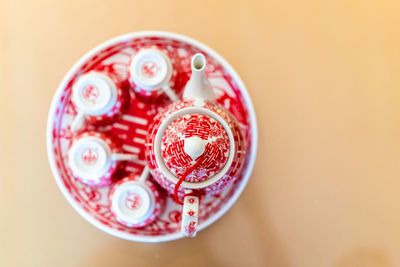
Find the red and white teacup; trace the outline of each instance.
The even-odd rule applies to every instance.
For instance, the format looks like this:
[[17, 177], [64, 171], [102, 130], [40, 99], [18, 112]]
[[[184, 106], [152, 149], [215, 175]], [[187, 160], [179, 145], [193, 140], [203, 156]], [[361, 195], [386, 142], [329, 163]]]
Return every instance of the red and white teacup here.
[[127, 227], [137, 228], [145, 226], [150, 224], [159, 216], [163, 209], [165, 204], [165, 200], [163, 195], [155, 183], [148, 179], [149, 175], [149, 171], [146, 166], [143, 172], [140, 176], [128, 176], [117, 182], [113, 187], [109, 194], [109, 203], [110, 209], [113, 215], [118, 222]]
[[105, 186], [111, 184], [113, 175], [119, 166], [120, 161], [133, 161], [137, 160], [137, 156], [130, 154], [126, 154], [122, 153], [122, 150], [115, 139], [103, 133], [91, 131], [92, 132], [85, 132], [77, 136], [72, 142], [68, 151], [68, 165], [71, 172], [74, 177], [82, 182], [91, 186]]
[[172, 59], [168, 56], [168, 52], [156, 47], [141, 48], [137, 54], [135, 54], [132, 59], [129, 68], [129, 79], [131, 86], [136, 94], [142, 99], [153, 101], [153, 102], [163, 94], [165, 94], [173, 101], [177, 100], [177, 94], [171, 89], [171, 85], [173, 86], [178, 72], [174, 69]]
[[122, 108], [127, 102], [126, 98], [129, 94], [124, 94], [120, 84], [113, 75], [95, 71], [91, 71], [79, 77], [79, 78], [74, 84], [72, 88], [72, 101], [77, 110], [77, 115], [72, 124], [71, 130], [75, 132], [82, 128], [85, 121], [89, 123], [95, 123], [108, 122], [118, 116]]

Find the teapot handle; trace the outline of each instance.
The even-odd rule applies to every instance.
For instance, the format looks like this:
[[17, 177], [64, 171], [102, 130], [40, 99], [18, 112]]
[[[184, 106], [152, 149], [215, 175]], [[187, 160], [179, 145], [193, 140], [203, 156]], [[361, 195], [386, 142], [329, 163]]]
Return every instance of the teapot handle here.
[[182, 213], [181, 232], [184, 236], [191, 237], [195, 237], [195, 236], [197, 232], [198, 225], [199, 203], [200, 200], [198, 196], [192, 195], [187, 195], [184, 197], [184, 201]]

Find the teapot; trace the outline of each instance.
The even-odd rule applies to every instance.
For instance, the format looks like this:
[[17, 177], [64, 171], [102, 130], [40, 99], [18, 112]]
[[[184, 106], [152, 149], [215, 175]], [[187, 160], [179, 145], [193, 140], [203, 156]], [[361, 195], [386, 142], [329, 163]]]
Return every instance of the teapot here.
[[213, 88], [206, 76], [206, 57], [201, 53], [197, 53], [191, 59], [191, 76], [184, 88], [182, 98], [165, 107], [154, 119], [146, 137], [146, 149], [145, 153], [147, 164], [152, 175], [157, 183], [173, 196], [174, 200], [183, 206], [182, 212], [181, 233], [186, 236], [191, 237], [195, 236], [198, 228], [199, 213], [201, 209], [200, 204], [203, 198], [221, 193], [224, 189], [230, 186], [239, 176], [245, 160], [245, 144], [244, 135], [235, 117], [226, 109], [217, 103]]

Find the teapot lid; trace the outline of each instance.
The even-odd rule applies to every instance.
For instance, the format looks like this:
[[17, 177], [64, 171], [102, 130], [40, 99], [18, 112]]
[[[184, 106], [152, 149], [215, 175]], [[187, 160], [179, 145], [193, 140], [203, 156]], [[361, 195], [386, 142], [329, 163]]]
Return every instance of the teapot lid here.
[[231, 144], [229, 134], [223, 125], [216, 119], [210, 116], [199, 113], [191, 113], [180, 116], [175, 119], [166, 127], [161, 140], [161, 155], [163, 162], [170, 173], [178, 179], [199, 161], [200, 161], [185, 179], [186, 183], [199, 183], [204, 182], [215, 176], [222, 171], [230, 158]]

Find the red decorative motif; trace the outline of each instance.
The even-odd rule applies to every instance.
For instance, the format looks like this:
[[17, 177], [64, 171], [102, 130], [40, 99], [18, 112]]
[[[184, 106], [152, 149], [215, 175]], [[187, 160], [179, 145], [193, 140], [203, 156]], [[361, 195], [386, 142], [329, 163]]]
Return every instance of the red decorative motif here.
[[88, 148], [82, 152], [82, 153], [81, 157], [83, 162], [88, 165], [92, 165], [96, 163], [98, 159], [98, 155], [97, 153], [94, 149]]
[[[132, 236], [147, 237], [151, 240], [157, 240], [162, 237], [180, 232], [181, 208], [168, 197], [166, 208], [152, 224], [139, 228], [131, 228], [120, 224], [115, 218], [109, 208], [109, 200], [107, 196], [111, 190], [111, 186], [99, 189], [87, 186], [73, 177], [67, 167], [67, 153], [73, 134], [70, 130], [70, 126], [77, 111], [71, 102], [71, 89], [74, 82], [80, 75], [93, 70], [107, 73], [118, 81], [118, 95], [121, 99], [121, 111], [112, 110], [118, 115], [109, 121], [90, 116], [87, 121], [96, 129], [102, 129], [120, 138], [125, 152], [136, 154], [140, 160], [145, 161], [144, 153], [146, 133], [151, 122], [160, 123], [161, 117], [154, 118], [168, 101], [167, 96], [159, 96], [159, 102], [145, 104], [136, 97], [141, 94], [128, 94], [130, 88], [128, 68], [132, 55], [142, 48], [152, 46], [156, 46], [167, 51], [173, 62], [173, 68], [177, 71], [172, 77], [176, 76], [174, 84], [170, 84], [173, 90], [179, 95], [190, 75], [190, 57], [199, 51], [206, 55], [208, 64], [206, 70], [207, 75], [214, 87], [217, 97], [217, 102], [232, 113], [240, 123], [233, 130], [244, 133], [246, 142], [237, 144], [237, 151], [247, 151], [251, 146], [252, 135], [249, 114], [240, 89], [229, 72], [215, 59], [199, 48], [182, 41], [161, 37], [142, 37], [133, 39], [128, 39], [105, 48], [88, 59], [73, 73], [63, 88], [59, 98], [55, 99], [57, 106], [54, 110], [54, 119], [50, 122], [52, 126], [52, 154], [50, 158], [54, 163], [58, 172], [58, 178], [78, 208], [94, 221], [112, 230]], [[235, 170], [223, 181], [217, 182], [229, 184], [224, 186], [216, 185], [206, 189], [214, 192], [208, 197], [202, 198], [199, 214], [199, 224], [215, 217], [218, 212], [225, 207], [243, 180], [239, 171], [245, 164], [244, 157], [234, 165]], [[120, 167], [122, 173], [114, 176], [121, 177], [129, 173], [140, 173], [143, 169], [143, 164], [127, 163]], [[164, 188], [171, 185], [163, 180], [158, 180]], [[114, 124], [103, 129], [104, 125], [110, 122]], [[159, 170], [154, 168], [153, 172], [157, 174]], [[177, 109], [182, 107], [173, 106]]]
[[192, 210], [190, 210], [190, 212], [189, 210], [187, 214], [190, 216], [194, 216], [195, 214], [196, 213]]
[[[60, 130], [59, 136], [62, 138], [64, 138], [68, 140], [70, 140], [74, 137], [74, 133], [71, 131], [71, 127], [69, 125], [65, 128]], [[53, 135], [55, 134], [53, 130]]]
[[196, 169], [186, 177], [185, 181], [192, 182], [200, 182], [212, 177], [218, 173], [224, 166], [229, 156], [229, 139], [223, 127], [214, 119], [202, 114], [189, 114], [181, 117], [172, 122], [167, 128], [162, 139], [162, 144], [161, 149], [164, 162], [170, 171], [177, 177], [182, 176], [196, 161], [184, 152], [185, 139], [195, 136], [203, 140], [206, 144], [204, 154], [200, 163]]
[[87, 196], [88, 200], [96, 202], [100, 200], [101, 198], [101, 194], [97, 188], [89, 187], [85, 187], [83, 190], [83, 191], [86, 195]]
[[179, 224], [181, 220], [181, 213], [182, 215], [181, 211], [175, 210], [174, 210], [169, 213], [168, 218], [171, 222]]
[[186, 227], [185, 225], [185, 232], [186, 232], [188, 237], [193, 237], [195, 233], [196, 230], [195, 225], [196, 227], [196, 223], [195, 221], [191, 221]]
[[142, 200], [140, 196], [138, 194], [134, 193], [128, 193], [128, 194], [125, 200], [125, 206], [130, 209], [134, 210], [139, 209], [142, 205]]
[[[227, 124], [231, 130], [235, 141], [234, 158], [231, 166], [227, 173], [215, 183], [203, 189], [196, 189], [197, 195], [213, 195], [221, 193], [226, 187], [230, 186], [235, 179], [238, 178], [246, 157], [246, 149], [244, 137], [237, 121], [232, 115], [219, 105], [206, 101], [202, 108], [211, 110], [220, 116]], [[172, 181], [168, 180], [160, 171], [156, 161], [154, 149], [155, 136], [160, 125], [164, 121], [171, 115], [177, 111], [182, 109], [196, 106], [193, 100], [177, 101], [164, 108], [155, 118], [146, 139], [147, 146], [146, 153], [146, 158], [155, 180], [169, 193], [173, 195], [175, 185]], [[180, 157], [178, 161], [187, 162], [187, 156], [183, 151], [183, 143], [181, 139], [187, 127], [184, 122], [179, 119], [175, 126], [174, 121], [171, 125], [171, 131], [166, 130], [163, 138], [161, 150], [164, 161], [171, 172], [179, 174], [182, 173], [179, 168], [186, 170], [185, 166], [177, 166], [176, 169], [169, 167], [178, 164], [172, 157]], [[214, 127], [210, 126], [209, 135], [206, 135], [204, 130], [201, 130], [201, 135], [216, 139], [215, 147], [221, 150], [219, 155], [217, 152], [212, 152], [208, 161], [201, 165], [204, 169], [209, 163], [212, 168], [214, 159], [218, 170], [222, 169], [228, 155], [225, 154], [229, 148], [226, 143], [228, 139], [225, 131], [219, 123], [214, 120]], [[183, 185], [179, 188], [178, 196], [183, 197], [185, 189]], [[204, 117], [200, 119], [212, 121], [205, 115], [195, 114]], [[223, 158], [214, 158], [212, 155], [215, 153]], [[196, 177], [191, 176], [191, 181], [195, 181]], [[202, 178], [201, 172], [195, 173]], [[191, 130], [189, 135], [197, 131]], [[212, 148], [205, 148], [212, 151]], [[210, 173], [215, 176], [215, 172]], [[175, 149], [175, 153], [171, 152]], [[189, 167], [194, 164], [189, 164]], [[206, 178], [209, 178], [206, 173]]]
[[160, 69], [155, 62], [151, 61], [147, 61], [143, 63], [141, 71], [143, 76], [147, 77], [148, 78], [153, 78], [157, 74]]
[[91, 102], [94, 104], [95, 104], [97, 99], [99, 95], [99, 91], [97, 87], [93, 85], [87, 85], [83, 90], [83, 96], [86, 101]]

